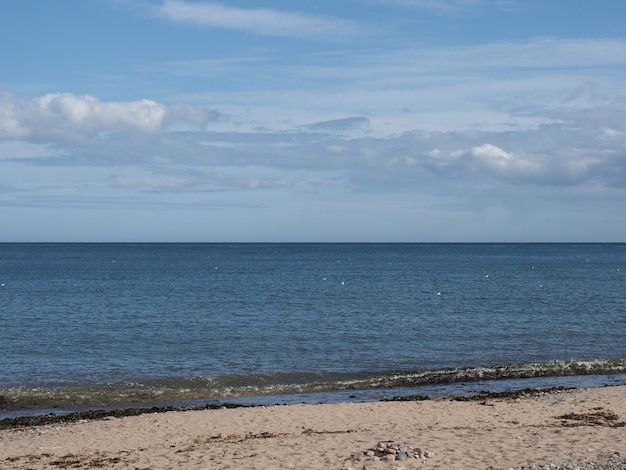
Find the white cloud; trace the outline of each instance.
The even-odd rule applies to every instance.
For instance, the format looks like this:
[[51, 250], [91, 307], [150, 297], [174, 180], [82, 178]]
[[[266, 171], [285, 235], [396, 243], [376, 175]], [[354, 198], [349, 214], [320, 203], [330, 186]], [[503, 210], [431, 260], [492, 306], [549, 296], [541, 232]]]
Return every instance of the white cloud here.
[[219, 3], [209, 2], [190, 3], [180, 0], [165, 0], [161, 5], [154, 7], [155, 13], [172, 21], [218, 28], [234, 29], [264, 35], [315, 39], [327, 41], [333, 38], [343, 37], [355, 34], [359, 31], [359, 27], [353, 22], [330, 17], [310, 16], [299, 13], [293, 13], [263, 8], [255, 9], [244, 9], [225, 6]]
[[123, 127], [130, 127], [145, 132], [154, 132], [159, 130], [165, 113], [165, 107], [151, 100], [144, 99], [139, 101], [129, 102], [102, 102], [90, 95], [77, 96], [67, 93], [57, 93], [46, 95], [34, 101], [32, 111], [36, 117], [40, 117], [50, 122], [56, 122], [62, 125], [69, 125], [88, 130], [113, 130]]
[[85, 95], [79, 96], [66, 93], [54, 93], [30, 100], [19, 100], [6, 93], [0, 96], [0, 137], [11, 138], [35, 137], [40, 135], [63, 134], [76, 135], [129, 129], [149, 133], [159, 131], [165, 114], [165, 107], [151, 100], [144, 100], [129, 102], [102, 102], [93, 96]]
[[502, 173], [506, 175], [527, 176], [534, 176], [541, 171], [541, 166], [537, 163], [524, 158], [522, 156], [510, 153], [492, 144], [484, 144], [472, 148], [470, 152], [472, 156], [482, 163], [485, 167], [493, 171]]
[[[496, 185], [514, 188], [529, 185], [547, 188], [577, 188], [581, 191], [587, 191], [591, 188], [626, 188], [626, 162], [621, 153], [602, 146], [591, 147], [584, 149], [562, 145], [555, 148], [542, 145], [531, 147], [524, 142], [556, 137], [544, 128], [536, 131], [525, 132], [516, 137], [508, 136], [508, 144], [516, 147], [517, 151], [508, 151], [499, 146], [489, 143], [485, 143], [467, 148], [442, 151], [439, 147], [426, 152], [424, 164], [441, 177], [478, 184]], [[497, 134], [490, 135], [497, 139]], [[484, 133], [485, 138], [490, 133]]]
[[473, 147], [471, 150], [471, 154], [478, 159], [487, 162], [494, 162], [497, 164], [505, 164], [513, 159], [511, 154], [496, 146], [491, 144], [482, 144], [484, 145]]

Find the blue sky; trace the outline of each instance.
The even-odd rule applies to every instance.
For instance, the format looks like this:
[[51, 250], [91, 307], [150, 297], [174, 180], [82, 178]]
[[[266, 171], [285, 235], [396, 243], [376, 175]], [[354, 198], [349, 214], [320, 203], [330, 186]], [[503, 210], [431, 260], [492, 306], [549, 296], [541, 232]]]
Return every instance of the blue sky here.
[[626, 3], [621, 0], [323, 0], [311, 1], [69, 0], [3, 0], [0, 11], [0, 241], [626, 241]]

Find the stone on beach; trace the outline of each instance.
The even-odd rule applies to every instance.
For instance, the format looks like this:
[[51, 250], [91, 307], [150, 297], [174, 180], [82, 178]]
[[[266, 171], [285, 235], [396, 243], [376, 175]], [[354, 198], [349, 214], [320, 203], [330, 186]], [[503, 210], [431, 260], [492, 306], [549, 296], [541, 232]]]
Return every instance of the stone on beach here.
[[380, 441], [374, 446], [354, 456], [353, 455], [353, 460], [360, 461], [368, 460], [401, 461], [405, 461], [409, 459], [432, 458], [435, 455], [431, 452], [424, 452], [421, 448], [412, 446], [405, 443], [400, 444], [392, 441]]

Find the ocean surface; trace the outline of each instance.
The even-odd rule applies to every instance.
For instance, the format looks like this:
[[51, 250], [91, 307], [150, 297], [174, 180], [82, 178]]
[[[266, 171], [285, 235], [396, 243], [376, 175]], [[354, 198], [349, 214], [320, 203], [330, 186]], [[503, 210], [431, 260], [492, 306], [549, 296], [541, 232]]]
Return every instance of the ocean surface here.
[[0, 243], [0, 418], [28, 414], [130, 404], [231, 402], [236, 400], [254, 403], [368, 400], [400, 395], [455, 393], [546, 385], [591, 386], [626, 383], [626, 244], [342, 244], [125, 244], [20, 244]]

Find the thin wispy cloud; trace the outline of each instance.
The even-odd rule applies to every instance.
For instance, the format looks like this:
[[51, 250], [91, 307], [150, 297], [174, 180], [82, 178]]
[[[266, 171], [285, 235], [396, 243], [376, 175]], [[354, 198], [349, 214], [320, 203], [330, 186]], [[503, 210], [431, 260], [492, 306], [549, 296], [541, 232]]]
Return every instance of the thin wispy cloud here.
[[199, 25], [211, 28], [219, 28], [237, 30], [261, 35], [311, 39], [325, 41], [351, 36], [360, 32], [362, 28], [353, 21], [326, 16], [316, 16], [265, 8], [245, 9], [226, 6], [215, 2], [208, 2], [192, 3], [179, 0], [165, 0], [162, 4], [154, 7], [155, 14], [159, 16], [175, 22]]
[[473, 7], [489, 6], [502, 7], [507, 7], [514, 3], [514, 0], [377, 0], [380, 4], [400, 6], [400, 7], [434, 11], [439, 12], [452, 12]]

